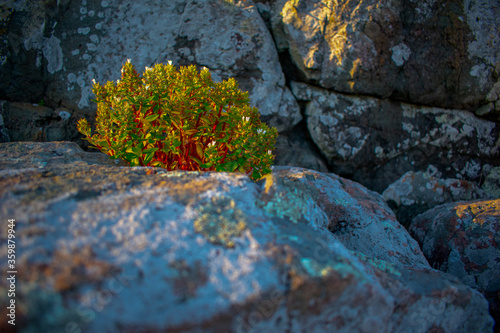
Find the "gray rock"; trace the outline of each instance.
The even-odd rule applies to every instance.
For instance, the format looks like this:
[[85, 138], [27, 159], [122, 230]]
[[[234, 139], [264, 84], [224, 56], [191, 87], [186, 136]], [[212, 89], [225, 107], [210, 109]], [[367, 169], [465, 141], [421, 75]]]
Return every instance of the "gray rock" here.
[[484, 104], [499, 77], [494, 71], [500, 60], [500, 37], [496, 29], [500, 24], [497, 1], [398, 1], [380, 0], [332, 2], [318, 4], [317, 0], [281, 1], [258, 1], [270, 7], [272, 27], [278, 49], [289, 53], [293, 62], [309, 82], [338, 92], [373, 95], [380, 97], [391, 97], [411, 103], [450, 108], [476, 108]]
[[301, 124], [295, 127], [292, 131], [278, 134], [274, 152], [275, 156], [274, 164], [282, 166], [295, 166], [322, 172], [328, 172], [327, 164], [320, 152], [308, 136], [306, 127]]
[[490, 170], [481, 188], [492, 198], [500, 198], [500, 167], [495, 167]]
[[[12, 79], [0, 83], [0, 88], [6, 90], [6, 96], [0, 96], [10, 100], [25, 100], [10, 91], [25, 89], [27, 77], [44, 81], [47, 95], [54, 105], [61, 105], [74, 111], [83, 110], [90, 114], [96, 108], [90, 100], [94, 97], [91, 90], [92, 78], [101, 83], [119, 79], [121, 66], [129, 57], [141, 73], [145, 67], [171, 60], [174, 65], [195, 65], [208, 67], [216, 81], [233, 77], [239, 82], [241, 90], [249, 91], [252, 105], [257, 107], [270, 124], [275, 124], [280, 131], [290, 129], [300, 121], [301, 117], [298, 105], [285, 84], [277, 52], [270, 34], [252, 2], [212, 1], [151, 1], [146, 4], [135, 1], [105, 1], [90, 0], [82, 2], [61, 1], [56, 5], [39, 3], [36, 8], [28, 2], [7, 1], [5, 6], [8, 10], [10, 54], [5, 55], [7, 60], [0, 69], [4, 76]], [[14, 73], [22, 77], [14, 80]], [[32, 75], [33, 71], [40, 75]]]
[[0, 114], [4, 120], [4, 128], [7, 129], [10, 136], [10, 141], [48, 141], [75, 140], [81, 136], [76, 129], [76, 123], [77, 117], [73, 117], [71, 113], [67, 109], [61, 108], [55, 110], [49, 107], [37, 104], [24, 103], [1, 101], [0, 110]]
[[291, 82], [292, 90], [297, 99], [306, 102], [306, 122], [312, 138], [326, 158], [332, 171], [347, 176], [380, 193], [408, 171], [426, 171], [432, 164], [444, 178], [453, 178], [480, 181], [483, 167], [499, 166], [500, 162], [499, 147], [500, 129], [496, 123], [475, 117], [473, 113], [467, 111], [425, 107], [368, 97], [347, 95], [331, 92], [299, 82]]
[[433, 267], [457, 277], [466, 284], [484, 294], [489, 301], [491, 313], [497, 324], [495, 329], [499, 329], [500, 319], [500, 267], [500, 199], [495, 200], [465, 201], [441, 205], [416, 217], [411, 224], [409, 230], [412, 235], [419, 243], [425, 255]]
[[[180, 331], [187, 332], [327, 331], [344, 332], [425, 332], [432, 330], [447, 332], [491, 332], [492, 323], [484, 297], [452, 277], [430, 268], [415, 242], [397, 221], [381, 196], [357, 184], [334, 175], [297, 168], [279, 167], [257, 184], [242, 174], [186, 172], [172, 172], [146, 167], [123, 167], [90, 159], [74, 143], [0, 143], [0, 213], [6, 219], [15, 219], [18, 270], [16, 289], [17, 328], [30, 332], [62, 331], [66, 329], [94, 332]], [[7, 281], [0, 280], [0, 298], [7, 300]], [[5, 330], [6, 321], [1, 321], [0, 329]]]
[[432, 175], [433, 169], [426, 172], [417, 172], [409, 171], [398, 180], [387, 188], [382, 194], [386, 201], [396, 214], [397, 220], [406, 227], [409, 227], [414, 217], [434, 207], [445, 203], [468, 200], [481, 199], [489, 199], [494, 198], [479, 187], [475, 183], [459, 179], [442, 179]]

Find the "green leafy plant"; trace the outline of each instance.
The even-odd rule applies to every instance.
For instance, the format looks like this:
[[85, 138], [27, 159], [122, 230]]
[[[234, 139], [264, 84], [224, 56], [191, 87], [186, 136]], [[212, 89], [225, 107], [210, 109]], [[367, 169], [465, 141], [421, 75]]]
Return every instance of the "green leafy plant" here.
[[205, 68], [198, 72], [195, 66], [181, 67], [177, 70], [170, 62], [166, 65], [157, 63], [152, 69], [147, 67], [141, 77], [128, 59], [122, 68], [121, 79], [116, 82], [108, 82], [104, 85], [94, 82], [92, 90], [96, 97], [97, 109], [95, 133], [92, 135], [90, 126], [86, 119], [80, 119], [77, 125], [78, 131], [86, 136], [86, 140], [92, 145], [113, 158], [120, 158], [128, 162], [133, 166], [154, 166], [172, 170], [243, 172], [255, 180], [270, 172], [270, 166], [274, 159], [272, 152], [276, 140], [277, 132], [275, 128], [270, 128], [260, 121], [258, 109], [249, 106], [248, 93], [240, 91], [236, 82], [233, 78], [217, 83], [213, 82], [209, 70]]

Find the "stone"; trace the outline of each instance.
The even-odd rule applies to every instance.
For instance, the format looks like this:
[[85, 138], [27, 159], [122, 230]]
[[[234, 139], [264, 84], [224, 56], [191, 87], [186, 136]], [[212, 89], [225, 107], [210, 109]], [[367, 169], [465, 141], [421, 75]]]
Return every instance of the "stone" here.
[[302, 122], [289, 132], [280, 133], [277, 137], [277, 140], [275, 146], [275, 157], [274, 164], [282, 166], [295, 166], [322, 172], [328, 172], [327, 164], [317, 147], [312, 143], [307, 131], [307, 126]]
[[385, 200], [394, 211], [399, 222], [405, 227], [409, 227], [414, 217], [436, 206], [450, 202], [479, 199], [490, 199], [494, 197], [485, 192], [475, 183], [464, 180], [451, 178], [445, 179], [439, 178], [438, 174], [433, 175], [434, 169], [430, 168], [425, 172], [417, 172], [409, 171], [394, 183], [389, 186], [382, 194]]
[[[0, 112], [0, 142], [11, 142], [10, 137], [8, 129], [5, 126], [4, 120], [2, 115]], [[0, 102], [0, 109], [2, 109], [2, 102]]]
[[481, 188], [484, 191], [492, 198], [500, 198], [500, 167], [495, 167], [490, 170]]
[[491, 314], [497, 323], [496, 330], [500, 322], [500, 199], [493, 200], [465, 201], [442, 205], [428, 211], [416, 217], [409, 228], [410, 233], [419, 243], [430, 264], [435, 268], [459, 278], [462, 282], [484, 294], [489, 301]]
[[10, 141], [47, 141], [76, 140], [81, 136], [76, 130], [76, 120], [67, 109], [60, 108], [56, 110], [46, 106], [37, 104], [1, 101], [0, 108], [0, 113], [4, 120], [5, 127], [10, 135]]
[[500, 129], [496, 123], [475, 117], [473, 113], [461, 110], [452, 110], [413, 105], [390, 100], [385, 100], [364, 96], [353, 96], [328, 91], [324, 89], [298, 82], [291, 82], [291, 88], [297, 99], [306, 103], [305, 117], [310, 135], [327, 160], [329, 168], [334, 172], [359, 182], [371, 189], [381, 192], [409, 171], [425, 171], [432, 165], [445, 178], [454, 178], [479, 182], [482, 176], [482, 168], [500, 165]]
[[496, 1], [449, 1], [439, 0], [430, 2], [381, 0], [329, 2], [319, 4], [316, 0], [291, 0], [263, 1], [262, 11], [270, 12], [272, 28], [278, 50], [289, 53], [292, 62], [305, 78], [305, 82], [343, 93], [368, 95], [401, 100], [409, 103], [448, 108], [475, 109], [484, 104], [491, 90], [498, 81], [498, 76], [495, 72], [497, 64], [500, 60], [500, 37], [495, 29], [500, 25]]
[[[15, 219], [16, 245], [22, 250], [17, 253], [16, 328], [30, 332], [77, 330], [92, 332], [120, 331], [247, 332], [265, 331], [406, 332], [491, 332], [493, 323], [483, 296], [453, 277], [431, 268], [416, 243], [397, 221], [382, 197], [360, 185], [337, 176], [300, 168], [278, 167], [258, 183], [239, 173], [168, 172], [150, 167], [125, 167], [117, 165], [101, 153], [85, 153], [75, 143], [61, 142], [45, 143], [20, 142], [0, 144], [0, 214], [6, 219]], [[0, 280], [0, 299], [7, 301], [7, 281]], [[6, 329], [6, 321], [0, 321], [0, 331]]]
[[[136, 1], [105, 1], [89, 0], [84, 2], [62, 1], [33, 5], [26, 2], [8, 1], [4, 4], [9, 37], [6, 43], [9, 47], [4, 56], [6, 60], [0, 67], [0, 74], [10, 80], [0, 81], [0, 91], [5, 91], [0, 97], [13, 101], [26, 101], [25, 93], [19, 96], [18, 91], [26, 89], [26, 81], [31, 77], [30, 89], [34, 89], [35, 80], [42, 81], [37, 92], [30, 92], [30, 99], [44, 92], [53, 108], [62, 106], [73, 111], [84, 111], [89, 115], [94, 114], [96, 107], [91, 101], [93, 95], [91, 90], [93, 79], [102, 84], [119, 79], [121, 66], [129, 58], [140, 72], [156, 63], [166, 63], [170, 60], [175, 66], [196, 65], [200, 68], [207, 66], [216, 82], [234, 76], [242, 90], [249, 92], [251, 104], [259, 109], [262, 116], [281, 131], [293, 128], [301, 119], [300, 111], [297, 103], [286, 86], [273, 39], [261, 18], [254, 4], [250, 1], [185, 1], [151, 2], [145, 5]], [[156, 22], [169, 22], [165, 26]]]

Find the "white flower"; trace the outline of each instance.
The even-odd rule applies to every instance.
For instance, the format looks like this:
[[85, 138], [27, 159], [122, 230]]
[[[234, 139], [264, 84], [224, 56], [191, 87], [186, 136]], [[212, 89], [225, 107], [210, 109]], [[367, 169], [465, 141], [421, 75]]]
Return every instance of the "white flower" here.
[[172, 61], [170, 60], [168, 60], [168, 65], [172, 65]]
[[267, 152], [270, 156], [272, 154], [271, 150], [268, 150]]
[[213, 147], [216, 143], [217, 142], [213, 141], [207, 145], [209, 146], [207, 147]]
[[203, 71], [208, 70], [208, 68], [204, 66], [202, 68]]
[[145, 68], [146, 72], [147, 71], [151, 70], [151, 68], [147, 66]]
[[250, 117], [247, 117], [243, 116], [242, 119], [244, 122], [248, 122], [250, 119]]
[[267, 132], [265, 130], [261, 129], [257, 129], [257, 133], [260, 134], [264, 134]]
[[96, 84], [96, 80], [94, 79], [92, 79], [93, 84], [95, 85]]
[[120, 82], [119, 78], [117, 81], [117, 84], [121, 83]]
[[148, 85], [147, 84], [145, 88], [147, 89], [145, 90], [149, 89], [150, 86]]
[[131, 59], [127, 59], [127, 63], [131, 63]]

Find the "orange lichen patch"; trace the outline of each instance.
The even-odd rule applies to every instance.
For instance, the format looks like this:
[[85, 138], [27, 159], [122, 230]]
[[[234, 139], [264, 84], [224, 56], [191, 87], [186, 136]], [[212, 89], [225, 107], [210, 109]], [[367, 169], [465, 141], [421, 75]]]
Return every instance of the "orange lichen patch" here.
[[460, 204], [455, 207], [456, 215], [460, 218], [470, 215], [474, 216], [472, 221], [477, 224], [481, 225], [486, 222], [487, 218], [492, 216], [496, 217], [500, 217], [500, 199], [485, 201], [469, 204]]
[[78, 251], [70, 253], [58, 250], [54, 254], [52, 260], [49, 264], [33, 264], [34, 269], [29, 272], [25, 272], [30, 276], [23, 276], [23, 281], [38, 282], [51, 286], [56, 291], [63, 291], [72, 289], [81, 284], [96, 283], [111, 275], [113, 271], [118, 271], [110, 264], [96, 259], [91, 247], [87, 245]]

